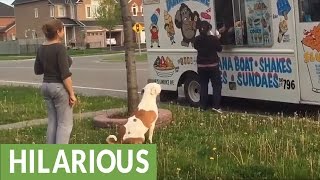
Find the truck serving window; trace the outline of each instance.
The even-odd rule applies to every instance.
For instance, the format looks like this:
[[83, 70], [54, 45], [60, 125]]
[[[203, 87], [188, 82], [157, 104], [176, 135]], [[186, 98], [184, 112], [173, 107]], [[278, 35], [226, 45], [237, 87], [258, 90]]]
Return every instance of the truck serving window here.
[[273, 46], [272, 17], [270, 0], [215, 0], [215, 9], [216, 15], [217, 29], [221, 35], [221, 41], [223, 45], [248, 46]]
[[300, 22], [319, 22], [320, 20], [320, 1], [318, 0], [299, 0], [299, 12]]

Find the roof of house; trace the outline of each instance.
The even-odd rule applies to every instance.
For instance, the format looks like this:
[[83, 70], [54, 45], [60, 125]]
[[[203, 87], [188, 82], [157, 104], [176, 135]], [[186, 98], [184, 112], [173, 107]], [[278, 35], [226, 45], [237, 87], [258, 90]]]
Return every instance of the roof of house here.
[[14, 8], [6, 4], [0, 2], [0, 17], [14, 17]]
[[[64, 4], [68, 2], [69, 0], [16, 0], [11, 4], [13, 5], [22, 4], [34, 2], [43, 1], [48, 1], [48, 3], [57, 4]], [[70, 0], [70, 1], [74, 3], [78, 2], [78, 0]]]
[[79, 25], [80, 24], [75, 21], [69, 18], [56, 18], [60, 20], [61, 20], [64, 25], [79, 26]]
[[15, 1], [11, 4], [14, 5], [23, 4], [28, 3], [40, 1], [43, 1], [41, 0], [13, 0]]
[[86, 26], [99, 26], [98, 21], [81, 21], [81, 23], [82, 23]]
[[15, 26], [15, 21], [13, 21], [13, 22], [9, 24], [5, 27], [3, 27], [1, 28], [0, 26], [0, 33], [5, 33], [6, 32], [14, 26]]

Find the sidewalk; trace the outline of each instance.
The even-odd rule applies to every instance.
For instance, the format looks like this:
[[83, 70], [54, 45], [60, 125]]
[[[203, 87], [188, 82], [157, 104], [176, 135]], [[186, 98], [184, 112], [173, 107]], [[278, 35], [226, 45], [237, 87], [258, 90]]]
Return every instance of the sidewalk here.
[[[0, 125], [0, 130], [4, 130], [19, 129], [34, 126], [40, 125], [44, 125], [48, 123], [48, 119], [46, 118], [42, 119], [38, 119], [26, 121], [24, 121], [16, 123]], [[83, 118], [87, 118], [94, 117], [95, 115], [100, 113], [104, 111], [95, 111], [97, 112], [92, 112], [80, 113], [74, 114], [73, 120], [82, 120]]]

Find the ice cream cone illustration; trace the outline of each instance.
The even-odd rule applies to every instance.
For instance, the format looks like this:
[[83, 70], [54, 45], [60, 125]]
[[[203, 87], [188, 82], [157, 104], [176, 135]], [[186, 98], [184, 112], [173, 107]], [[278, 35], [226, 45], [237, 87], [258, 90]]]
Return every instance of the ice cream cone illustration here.
[[175, 39], [175, 32], [172, 16], [167, 12], [169, 11], [164, 11], [164, 24], [165, 22], [164, 28], [167, 32], [168, 37], [170, 38], [171, 44], [172, 44], [176, 43], [174, 39]]
[[288, 27], [287, 20], [283, 19], [284, 20], [280, 21], [279, 25], [279, 29], [278, 40], [279, 43], [282, 42], [283, 37], [286, 32], [288, 31]]
[[161, 9], [157, 8], [154, 13], [151, 17], [151, 23], [157, 25], [159, 18], [160, 14], [160, 10]]

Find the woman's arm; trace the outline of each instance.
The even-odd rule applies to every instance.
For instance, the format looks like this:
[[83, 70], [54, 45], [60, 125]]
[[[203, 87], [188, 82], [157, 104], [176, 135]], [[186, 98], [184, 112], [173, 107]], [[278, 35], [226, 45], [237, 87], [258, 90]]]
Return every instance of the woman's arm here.
[[68, 78], [67, 76], [67, 78], [63, 80], [64, 85], [67, 90], [67, 91], [69, 94], [69, 96], [75, 96], [73, 88], [73, 85], [72, 87], [73, 83], [70, 75]]
[[65, 86], [69, 94], [69, 96], [74, 96], [74, 93], [72, 85], [72, 80], [71, 78], [72, 74], [70, 71], [69, 66], [70, 68], [69, 61], [69, 57], [67, 54], [66, 50], [64, 46], [60, 46], [62, 47], [58, 50], [58, 66], [61, 73], [61, 79], [62, 79]]

